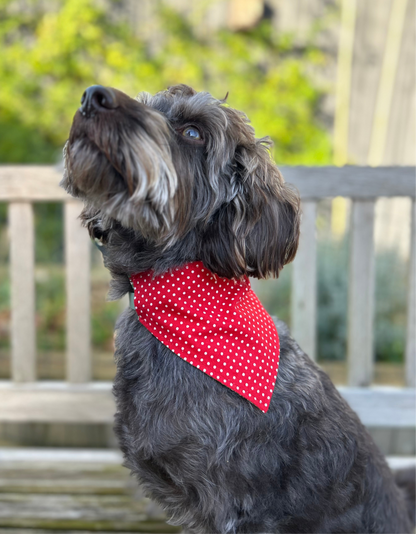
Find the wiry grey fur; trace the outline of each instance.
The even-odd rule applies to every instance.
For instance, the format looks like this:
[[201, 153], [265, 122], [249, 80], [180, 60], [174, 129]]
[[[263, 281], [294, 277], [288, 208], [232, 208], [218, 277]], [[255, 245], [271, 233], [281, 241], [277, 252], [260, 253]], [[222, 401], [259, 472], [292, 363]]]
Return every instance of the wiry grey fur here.
[[[136, 313], [128, 308], [116, 324], [116, 359], [118, 368], [114, 388], [117, 403], [116, 430], [126, 462], [150, 496], [162, 504], [173, 522], [195, 533], [411, 533], [413, 528], [412, 503], [403, 488], [414, 492], [414, 479], [401, 475], [399, 487], [370, 436], [327, 377], [299, 348], [282, 321], [276, 321], [281, 343], [281, 357], [277, 383], [266, 415], [252, 404], [173, 354], [139, 323]], [[67, 171], [63, 183], [68, 192], [85, 200], [83, 219], [92, 236], [101, 240], [105, 248], [105, 263], [112, 275], [111, 297], [118, 298], [130, 289], [129, 275], [150, 269], [158, 273], [197, 259], [219, 276], [236, 277], [246, 274], [258, 277], [277, 276], [283, 265], [295, 257], [299, 232], [299, 199], [282, 178], [268, 153], [268, 139], [257, 140], [245, 116], [205, 93], [197, 93], [186, 86], [176, 86], [154, 96], [144, 94], [136, 101], [121, 93], [104, 88], [89, 108], [86, 104], [76, 114], [67, 147]], [[182, 133], [189, 124], [201, 131], [201, 139], [186, 139]]]

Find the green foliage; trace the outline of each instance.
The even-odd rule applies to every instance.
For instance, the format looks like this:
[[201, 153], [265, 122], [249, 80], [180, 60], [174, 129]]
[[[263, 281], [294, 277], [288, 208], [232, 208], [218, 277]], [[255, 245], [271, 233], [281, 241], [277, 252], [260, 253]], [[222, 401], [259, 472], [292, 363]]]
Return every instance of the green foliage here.
[[[57, 161], [85, 87], [94, 84], [114, 86], [133, 96], [142, 89], [153, 93], [176, 83], [186, 83], [199, 90], [207, 90], [220, 99], [229, 92], [228, 104], [248, 113], [258, 136], [270, 135], [275, 144], [274, 155], [279, 164], [327, 164], [331, 162], [330, 137], [319, 121], [319, 104], [323, 93], [310, 74], [314, 67], [326, 61], [324, 54], [311, 45], [300, 52], [294, 49], [289, 35], [276, 35], [267, 20], [253, 31], [235, 33], [223, 30], [209, 36], [203, 34], [172, 10], [161, 8], [156, 38], [151, 46], [136, 36], [123, 16], [120, 1], [112, 0], [106, 10], [97, 0], [26, 0], [22, 3], [11, 0], [0, 0], [0, 163], [45, 163]], [[346, 347], [347, 270], [348, 266], [347, 241], [332, 243], [319, 241], [318, 292], [318, 353], [321, 359], [343, 359]], [[379, 256], [377, 263], [375, 352], [378, 360], [402, 361], [405, 325], [405, 265], [392, 253]], [[37, 315], [39, 348], [60, 350], [64, 347], [65, 315], [64, 281], [62, 268], [50, 271], [48, 275], [37, 275]], [[62, 261], [62, 207], [57, 204], [40, 204], [35, 207], [36, 243], [36, 259], [39, 264]], [[291, 266], [283, 271], [279, 280], [256, 283], [256, 290], [270, 312], [289, 320]], [[119, 310], [118, 305], [102, 301], [92, 309], [92, 336], [95, 347], [109, 348], [113, 323]], [[1, 327], [8, 320], [9, 284], [7, 269], [0, 269], [0, 276], [0, 347], [8, 344], [8, 335]], [[5, 228], [6, 214], [5, 205], [0, 205], [0, 261], [6, 260]]]
[[63, 259], [63, 203], [34, 203], [35, 229], [35, 259], [37, 263], [62, 263]]
[[[321, 94], [311, 81], [308, 70], [312, 64], [323, 60], [323, 56], [311, 48], [300, 58], [291, 53], [290, 40], [287, 36], [276, 38], [267, 22], [252, 32], [235, 34], [224, 30], [206, 38], [173, 11], [162, 9], [160, 14], [157, 46], [150, 47], [134, 34], [130, 26], [120, 18], [120, 2], [110, 2], [111, 10], [105, 10], [94, 0], [49, 0], [47, 5], [35, 0], [27, 0], [22, 4], [12, 0], [0, 0], [0, 163], [39, 163], [56, 161], [67, 136], [73, 116], [85, 88], [92, 84], [114, 85], [132, 96], [141, 89], [154, 93], [176, 83], [186, 83], [200, 90], [207, 90], [220, 99], [229, 91], [229, 104], [245, 111], [252, 120], [259, 136], [270, 134], [276, 144], [276, 157], [282, 163], [325, 163], [329, 161], [329, 146], [328, 135], [319, 124], [316, 115]], [[41, 349], [63, 350], [65, 342], [65, 301], [63, 270], [45, 265], [62, 261], [62, 205], [52, 203], [35, 205], [36, 262], [45, 266], [37, 269], [36, 302], [38, 345]], [[95, 347], [108, 348], [115, 318], [119, 310], [118, 305], [106, 303], [103, 298], [92, 309], [92, 336]], [[1, 324], [7, 324], [9, 311], [9, 277], [6, 268], [0, 272]], [[5, 243], [6, 205], [0, 205], [0, 260], [6, 260], [7, 248]], [[0, 329], [0, 346], [8, 345], [8, 333]]]
[[402, 362], [405, 348], [404, 344], [406, 337], [406, 322], [407, 318], [406, 307], [408, 292], [407, 282], [408, 278], [407, 265], [396, 251], [384, 251], [377, 256], [376, 263], [375, 312], [376, 327], [375, 332], [375, 343], [377, 360], [388, 362]]
[[157, 45], [151, 54], [147, 44], [135, 36], [130, 26], [121, 19], [118, 12], [119, 2], [112, 2], [107, 10], [93, 0], [50, 0], [46, 12], [36, 0], [27, 0], [25, 9], [18, 9], [14, 0], [0, 0], [0, 80], [0, 162], [54, 162], [67, 136], [73, 115], [84, 89], [91, 84], [113, 85], [132, 95], [141, 90], [155, 92], [175, 83], [186, 83], [200, 90], [207, 90], [220, 99], [229, 91], [229, 104], [246, 112], [251, 119], [259, 136], [270, 135], [275, 142], [275, 157], [279, 162], [300, 164], [326, 163], [330, 162], [330, 139], [316, 118], [321, 91], [316, 88], [308, 73], [312, 65], [326, 60], [322, 54], [311, 46], [300, 57], [291, 52], [291, 40], [286, 36], [275, 36], [268, 21], [252, 32], [238, 33], [221, 31], [209, 37], [201, 37], [198, 31], [172, 10], [161, 9]]
[[62, 269], [52, 268], [49, 266], [38, 270], [36, 278], [36, 318], [37, 346], [42, 349], [49, 350], [65, 350], [65, 281]]
[[[36, 267], [36, 324], [37, 346], [40, 350], [64, 351], [65, 346], [66, 301], [65, 294], [65, 273], [62, 266], [45, 265]], [[118, 302], [106, 302], [107, 283], [103, 283], [93, 275], [92, 280], [92, 292], [95, 296], [92, 300], [91, 326], [93, 348], [112, 352], [112, 336], [116, 319], [120, 312], [120, 306]], [[8, 348], [10, 344], [8, 326], [10, 322], [10, 282], [7, 268], [1, 266], [0, 271], [0, 348]]]
[[[57, 161], [69, 131], [73, 115], [85, 88], [92, 84], [114, 85], [133, 96], [139, 90], [155, 92], [175, 83], [186, 83], [221, 98], [229, 91], [229, 104], [245, 111], [251, 119], [259, 137], [269, 134], [275, 142], [275, 156], [280, 163], [328, 163], [330, 155], [329, 139], [316, 117], [321, 92], [315, 87], [307, 73], [311, 65], [324, 60], [322, 54], [310, 47], [301, 58], [291, 53], [290, 39], [286, 36], [275, 37], [268, 22], [248, 34], [223, 31], [209, 37], [202, 38], [195, 29], [173, 11], [161, 8], [157, 49], [151, 55], [147, 44], [135, 36], [130, 26], [121, 19], [118, 12], [120, 2], [111, 2], [112, 11], [103, 9], [95, 0], [49, 0], [47, 12], [37, 0], [26, 0], [24, 10], [15, 0], [0, 0], [0, 163], [48, 163]], [[62, 261], [62, 221], [59, 205], [40, 205], [35, 208], [36, 232], [36, 258], [38, 262]]]
[[[319, 242], [318, 249], [318, 337], [319, 357], [323, 360], [341, 360], [345, 357], [347, 346], [347, 314], [348, 292], [349, 240], [347, 235], [343, 240], [327, 240]], [[405, 349], [407, 276], [406, 275], [406, 263], [395, 250], [379, 252], [376, 256], [375, 269], [375, 286], [374, 351], [376, 361], [385, 362], [403, 362]]]
[[[38, 348], [42, 350], [64, 350], [65, 344], [66, 301], [65, 296], [65, 272], [61, 267], [45, 266], [37, 269], [36, 284], [36, 306], [37, 340]], [[120, 306], [118, 302], [107, 302], [105, 298], [108, 287], [107, 283], [103, 284], [93, 276], [92, 280], [91, 331], [93, 348], [112, 352], [112, 339], [115, 321], [120, 312]]]
[[112, 342], [113, 338], [114, 326], [117, 318], [120, 313], [120, 306], [118, 302], [108, 302], [103, 298], [94, 308], [92, 315], [92, 340], [93, 346], [101, 349], [105, 349], [111, 352], [113, 351]]
[[251, 282], [253, 289], [260, 300], [268, 312], [287, 323], [290, 328], [290, 313], [292, 265], [288, 264], [281, 272], [278, 279], [258, 280], [252, 279]]
[[[344, 360], [346, 355], [347, 341], [348, 281], [349, 251], [348, 235], [341, 241], [328, 239], [318, 240], [318, 297], [317, 353], [320, 361]], [[374, 348], [375, 360], [382, 362], [403, 362], [405, 347], [406, 315], [406, 264], [394, 250], [377, 254], [376, 259], [375, 314]], [[269, 313], [277, 316], [289, 324], [291, 274], [289, 265], [282, 272], [278, 280], [253, 281], [253, 287]]]
[[348, 235], [342, 241], [328, 239], [318, 242], [318, 264], [317, 268], [318, 280], [318, 330], [317, 335], [318, 355], [321, 360], [343, 360], [346, 354], [347, 318], [348, 286], [348, 266], [349, 262]]

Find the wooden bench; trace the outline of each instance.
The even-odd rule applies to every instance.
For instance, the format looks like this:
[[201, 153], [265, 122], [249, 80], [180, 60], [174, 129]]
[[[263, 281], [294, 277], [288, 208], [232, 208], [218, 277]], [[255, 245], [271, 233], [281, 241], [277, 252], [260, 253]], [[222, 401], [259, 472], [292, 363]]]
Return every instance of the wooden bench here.
[[[341, 196], [352, 199], [348, 318], [348, 386], [339, 389], [367, 426], [398, 427], [415, 427], [415, 300], [416, 246], [415, 167], [348, 167], [282, 167], [285, 180], [296, 185], [301, 194], [303, 207], [302, 236], [293, 271], [292, 304], [292, 333], [302, 347], [312, 358], [316, 358], [316, 258], [317, 252], [315, 230], [317, 203], [320, 199]], [[78, 422], [111, 423], [115, 409], [110, 382], [91, 381], [90, 314], [90, 243], [87, 233], [77, 220], [82, 205], [70, 197], [58, 186], [62, 172], [51, 166], [9, 166], [0, 166], [0, 201], [9, 203], [9, 217], [12, 312], [12, 379], [0, 381], [0, 422]], [[392, 197], [403, 196], [412, 198], [411, 249], [406, 348], [406, 388], [371, 387], [373, 372], [374, 208], [376, 197]], [[67, 309], [67, 327], [66, 381], [37, 381], [35, 371], [36, 353], [33, 202], [64, 202]]]
[[143, 493], [122, 463], [121, 454], [116, 451], [107, 450], [69, 449], [8, 449], [0, 448], [0, 533], [5, 534], [50, 534], [54, 533], [67, 534], [96, 532], [131, 533], [171, 533], [180, 532], [180, 528], [166, 524], [166, 516], [161, 508], [145, 497]]

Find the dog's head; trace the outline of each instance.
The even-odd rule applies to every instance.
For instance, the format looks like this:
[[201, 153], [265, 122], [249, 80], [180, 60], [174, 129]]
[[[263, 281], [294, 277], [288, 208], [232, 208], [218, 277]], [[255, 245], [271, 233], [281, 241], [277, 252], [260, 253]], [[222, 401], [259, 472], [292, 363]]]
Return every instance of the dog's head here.
[[188, 86], [178, 85], [152, 96], [145, 93], [134, 99], [115, 89], [93, 86], [84, 93], [80, 108], [76, 113], [66, 147], [66, 170], [62, 184], [72, 195], [82, 198], [91, 212], [98, 213], [104, 227], [112, 220], [133, 231], [139, 237], [165, 250], [192, 235], [198, 246], [193, 259], [202, 260], [207, 267], [221, 276], [238, 277], [244, 274], [257, 277], [277, 276], [282, 267], [294, 258], [298, 244], [300, 211], [298, 194], [285, 183], [269, 153], [270, 139], [255, 139], [254, 131], [246, 116], [204, 92], [197, 93]]

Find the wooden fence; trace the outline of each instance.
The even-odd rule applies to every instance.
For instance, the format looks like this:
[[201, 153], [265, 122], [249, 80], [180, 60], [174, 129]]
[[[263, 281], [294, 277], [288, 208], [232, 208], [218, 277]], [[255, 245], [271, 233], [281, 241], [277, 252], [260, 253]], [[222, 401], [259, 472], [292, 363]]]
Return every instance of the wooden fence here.
[[[316, 258], [317, 254], [315, 228], [317, 202], [324, 198], [340, 196], [352, 198], [348, 317], [348, 387], [338, 388], [367, 426], [380, 427], [415, 427], [415, 342], [416, 240], [415, 167], [348, 167], [282, 167], [285, 180], [296, 185], [302, 197], [303, 213], [301, 242], [293, 270], [292, 305], [292, 333], [303, 349], [315, 358], [316, 332]], [[115, 409], [109, 382], [91, 381], [90, 322], [90, 243], [87, 233], [77, 218], [82, 206], [59, 188], [60, 172], [51, 166], [0, 166], [0, 201], [9, 203], [9, 218], [12, 312], [12, 379], [0, 381], [0, 422], [78, 422], [111, 423]], [[373, 361], [374, 250], [373, 242], [374, 208], [376, 197], [411, 197], [412, 203], [411, 253], [409, 277], [407, 335], [406, 344], [406, 388], [372, 387]], [[33, 202], [64, 202], [67, 297], [67, 381], [36, 381], [36, 352]]]

